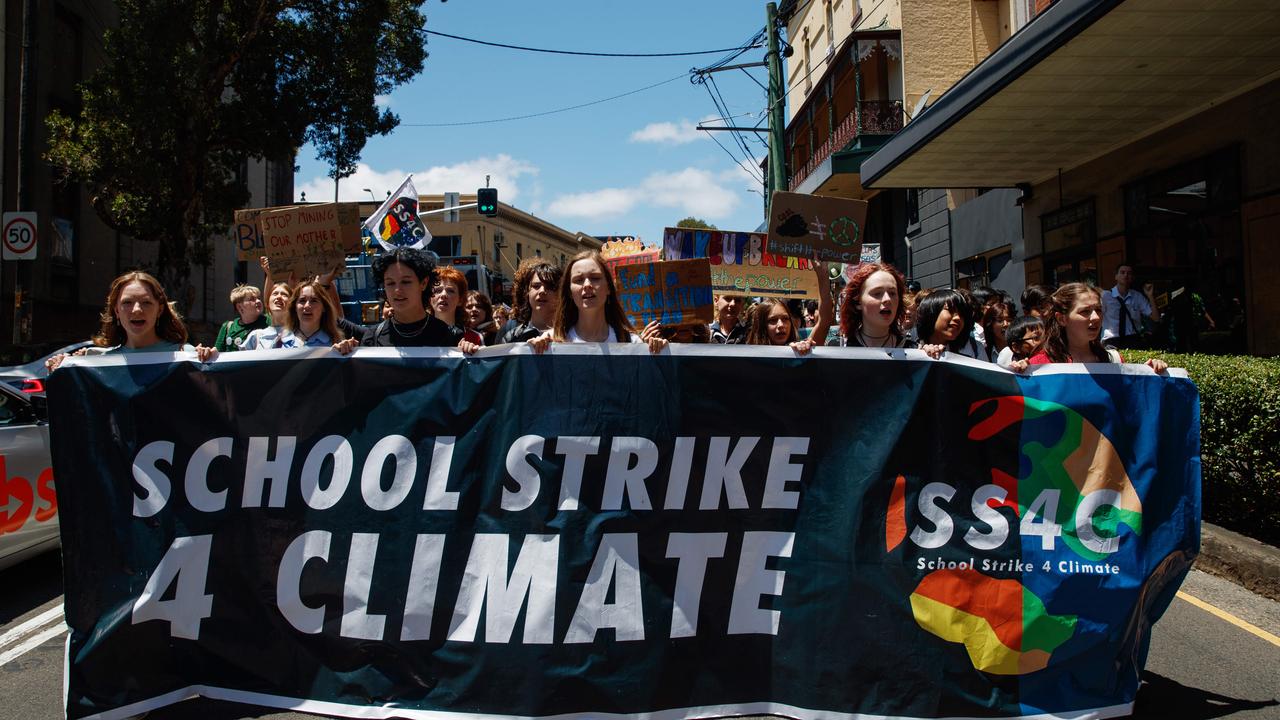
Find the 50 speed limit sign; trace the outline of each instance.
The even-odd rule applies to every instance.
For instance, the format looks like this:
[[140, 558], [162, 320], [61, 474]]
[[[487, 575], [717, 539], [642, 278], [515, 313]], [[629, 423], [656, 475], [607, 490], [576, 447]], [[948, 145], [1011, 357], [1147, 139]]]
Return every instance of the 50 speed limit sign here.
[[0, 233], [0, 244], [3, 260], [35, 260], [37, 252], [37, 212], [5, 212], [3, 216], [3, 227]]

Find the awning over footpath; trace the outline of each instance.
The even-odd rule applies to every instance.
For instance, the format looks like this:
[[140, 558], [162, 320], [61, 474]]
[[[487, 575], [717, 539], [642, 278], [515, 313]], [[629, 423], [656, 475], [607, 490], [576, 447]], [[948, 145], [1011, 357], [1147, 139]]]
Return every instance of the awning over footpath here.
[[1280, 77], [1280, 1], [1266, 0], [1060, 0], [999, 48], [861, 164], [862, 184], [871, 188], [950, 188], [1013, 187], [1021, 183], [1037, 184], [1205, 110]]

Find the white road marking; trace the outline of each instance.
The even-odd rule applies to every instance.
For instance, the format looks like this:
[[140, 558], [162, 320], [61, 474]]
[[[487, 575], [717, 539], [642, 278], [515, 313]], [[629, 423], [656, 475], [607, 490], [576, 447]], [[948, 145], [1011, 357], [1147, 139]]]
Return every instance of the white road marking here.
[[52, 622], [63, 619], [64, 607], [62, 603], [14, 627], [0, 636], [0, 650], [20, 641], [27, 635]]
[[48, 641], [66, 632], [68, 628], [62, 621], [56, 625], [48, 628], [28, 638], [24, 641], [13, 647], [0, 653], [0, 666], [3, 666], [15, 659], [36, 648]]

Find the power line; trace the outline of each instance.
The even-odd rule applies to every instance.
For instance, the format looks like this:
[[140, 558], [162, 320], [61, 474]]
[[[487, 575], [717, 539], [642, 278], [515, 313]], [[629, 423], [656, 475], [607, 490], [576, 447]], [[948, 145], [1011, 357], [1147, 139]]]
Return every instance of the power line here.
[[401, 127], [450, 127], [488, 124], [535, 118], [582, 108], [592, 106], [631, 95], [663, 85], [685, 77], [685, 73], [640, 88], [616, 95], [567, 107], [542, 112], [510, 117], [471, 121], [466, 121], [443, 123], [402, 123]]
[[653, 58], [690, 56], [741, 51], [762, 47], [758, 44], [732, 48], [684, 52], [650, 53], [617, 53], [562, 50], [521, 46], [475, 39], [431, 30], [423, 30], [426, 34], [439, 36], [482, 45], [524, 51], [566, 55], [600, 57], [635, 58]]

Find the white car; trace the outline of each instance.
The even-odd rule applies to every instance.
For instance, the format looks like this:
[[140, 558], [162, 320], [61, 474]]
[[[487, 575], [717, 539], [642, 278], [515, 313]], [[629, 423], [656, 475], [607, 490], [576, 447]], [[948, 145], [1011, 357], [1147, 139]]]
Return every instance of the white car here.
[[59, 523], [51, 462], [48, 425], [43, 396], [35, 397], [17, 390], [5, 383], [0, 383], [0, 569], [4, 569], [25, 559], [60, 546]]
[[88, 341], [80, 341], [57, 349], [47, 354], [23, 365], [8, 366], [0, 367], [0, 381], [28, 393], [44, 393], [44, 380], [48, 374], [44, 363], [52, 356], [64, 353], [69, 354], [75, 351], [94, 344]]

